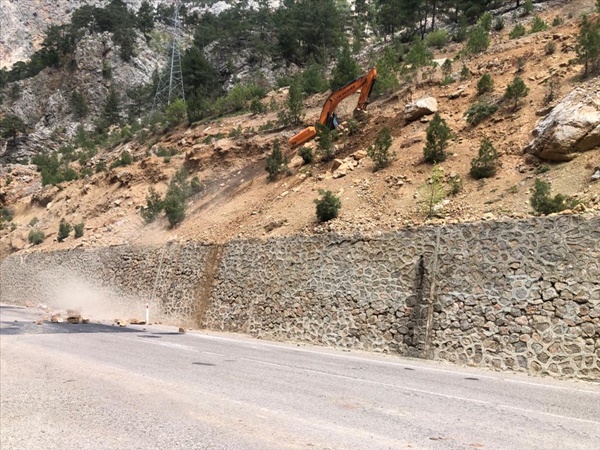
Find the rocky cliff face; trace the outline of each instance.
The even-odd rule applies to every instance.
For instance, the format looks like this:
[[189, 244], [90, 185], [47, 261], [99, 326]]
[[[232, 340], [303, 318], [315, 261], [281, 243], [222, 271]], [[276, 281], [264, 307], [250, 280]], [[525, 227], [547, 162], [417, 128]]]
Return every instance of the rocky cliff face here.
[[[12, 66], [15, 62], [27, 60], [33, 52], [37, 50], [43, 40], [46, 29], [52, 24], [63, 24], [69, 20], [72, 12], [83, 5], [93, 5], [102, 6], [109, 2], [104, 0], [0, 0], [0, 68]], [[142, 0], [124, 0], [129, 7], [135, 9], [139, 8]], [[148, 0], [152, 4], [157, 4], [158, 0]]]
[[[109, 33], [85, 36], [80, 42], [75, 53], [75, 70], [47, 68], [37, 76], [17, 82], [20, 93], [18, 98], [4, 108], [24, 119], [29, 129], [29, 135], [21, 139], [16, 149], [5, 145], [4, 149], [0, 149], [0, 160], [8, 161], [20, 159], [40, 151], [46, 151], [57, 146], [60, 139], [54, 139], [58, 130], [65, 137], [73, 136], [79, 124], [90, 126], [102, 109], [108, 92], [111, 86], [115, 87], [125, 101], [124, 94], [131, 88], [150, 82], [154, 71], [164, 65], [166, 61], [164, 53], [153, 50], [142, 37], [138, 37], [136, 44], [136, 55], [128, 62], [123, 62], [119, 56], [117, 47], [113, 42]], [[82, 94], [89, 108], [89, 115], [84, 119], [80, 119], [75, 116], [70, 104], [71, 95], [74, 90]], [[103, 67], [111, 67], [112, 74], [109, 78], [103, 75]]]

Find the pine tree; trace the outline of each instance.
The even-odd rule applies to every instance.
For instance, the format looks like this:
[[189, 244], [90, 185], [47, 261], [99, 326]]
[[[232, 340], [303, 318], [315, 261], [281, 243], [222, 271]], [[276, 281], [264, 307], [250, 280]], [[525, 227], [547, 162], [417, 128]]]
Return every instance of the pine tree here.
[[498, 155], [492, 144], [488, 139], [484, 139], [480, 146], [478, 156], [471, 161], [471, 166], [470, 173], [475, 179], [488, 178], [492, 176], [496, 173]]
[[333, 76], [330, 82], [330, 87], [333, 92], [338, 89], [357, 78], [360, 70], [357, 64], [351, 54], [348, 46], [346, 44], [343, 48], [338, 58], [337, 64], [333, 71]]
[[279, 118], [284, 125], [296, 125], [301, 123], [303, 115], [302, 113], [304, 96], [303, 95], [302, 86], [300, 77], [296, 76], [290, 85], [284, 111], [279, 114]]
[[154, 11], [153, 7], [149, 4], [147, 0], [143, 0], [137, 12], [137, 27], [142, 33], [146, 34], [153, 30], [154, 26]]
[[589, 73], [595, 71], [600, 62], [600, 20], [591, 21], [586, 14], [582, 19], [581, 28], [577, 39], [576, 50], [579, 60], [585, 65], [584, 76], [588, 76]]
[[16, 139], [18, 135], [26, 132], [26, 126], [23, 120], [19, 117], [13, 114], [11, 114], [6, 116], [0, 120], [0, 136], [5, 139], [12, 138], [13, 144], [16, 143]]
[[105, 100], [102, 116], [102, 118], [106, 125], [111, 125], [120, 123], [121, 118], [120, 115], [120, 98], [118, 94], [115, 89], [111, 87]]
[[426, 145], [424, 148], [424, 157], [426, 162], [433, 163], [438, 163], [444, 161], [447, 156], [445, 150], [448, 146], [452, 135], [452, 131], [443, 118], [437, 113], [436, 113], [427, 128], [426, 135]]
[[277, 179], [281, 173], [284, 173], [287, 169], [287, 161], [283, 154], [281, 150], [280, 144], [278, 139], [274, 141], [272, 153], [267, 157], [265, 170], [268, 172], [268, 180], [273, 181]]
[[513, 110], [516, 110], [518, 107], [519, 100], [527, 96], [529, 92], [529, 88], [525, 84], [523, 80], [520, 77], [516, 76], [511, 83], [507, 86], [504, 97], [508, 100], [514, 100]]
[[394, 158], [395, 154], [389, 150], [392, 144], [391, 131], [389, 127], [385, 127], [380, 130], [373, 145], [368, 148], [367, 151], [368, 156], [374, 161], [374, 171], [377, 171], [389, 166]]

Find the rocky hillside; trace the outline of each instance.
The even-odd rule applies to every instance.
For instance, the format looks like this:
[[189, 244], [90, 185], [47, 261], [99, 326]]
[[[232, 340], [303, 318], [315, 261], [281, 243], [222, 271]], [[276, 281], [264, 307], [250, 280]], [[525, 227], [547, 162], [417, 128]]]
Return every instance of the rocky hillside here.
[[[0, 198], [13, 215], [0, 233], [4, 253], [26, 249], [101, 246], [128, 243], [147, 243], [189, 239], [216, 242], [237, 238], [259, 238], [289, 234], [334, 231], [367, 233], [413, 226], [420, 223], [488, 220], [500, 217], [522, 217], [534, 213], [529, 201], [536, 179], [550, 182], [552, 192], [574, 197], [580, 204], [564, 213], [599, 214], [600, 198], [600, 168], [600, 86], [598, 77], [582, 80], [583, 65], [576, 62], [576, 41], [583, 11], [592, 9], [592, 1], [547, 3], [538, 16], [550, 25], [557, 16], [565, 19], [544, 30], [516, 38], [508, 36], [518, 22], [529, 30], [534, 18], [505, 16], [505, 29], [491, 32], [488, 51], [456, 58], [466, 44], [453, 42], [434, 52], [435, 61], [451, 60], [451, 83], [440, 66], [422, 68], [412, 80], [371, 103], [367, 120], [359, 126], [357, 133], [342, 132], [336, 143], [336, 159], [330, 163], [317, 159], [308, 165], [287, 149], [290, 171], [269, 183], [264, 165], [276, 139], [284, 143], [302, 127], [276, 127], [278, 111], [267, 106], [286, 102], [288, 89], [275, 90], [261, 100], [264, 112], [247, 112], [165, 130], [149, 127], [134, 138], [119, 142], [83, 163], [91, 169], [83, 178], [56, 186], [43, 186], [35, 166], [4, 165], [0, 177]], [[139, 214], [151, 186], [162, 196], [168, 189], [170, 180], [183, 166], [203, 184], [186, 202], [186, 218], [173, 229], [163, 216], [147, 225]], [[421, 207], [433, 168], [423, 160], [423, 149], [434, 109], [446, 120], [453, 133], [446, 160], [439, 164], [444, 170], [444, 196], [434, 217], [426, 218]], [[478, 180], [470, 176], [471, 163], [484, 139], [490, 140], [500, 156], [495, 176]], [[390, 127], [395, 158], [389, 167], [376, 172], [366, 151], [383, 127]], [[477, 92], [477, 83], [484, 74], [491, 75], [495, 88], [483, 98], [498, 109], [476, 125], [467, 123], [464, 113], [483, 99]], [[342, 206], [339, 218], [323, 224], [316, 222], [314, 200], [323, 188], [340, 197]], [[501, 99], [516, 76], [520, 76], [529, 91], [516, 105]], [[305, 124], [313, 124], [328, 93], [311, 96], [304, 101]], [[75, 239], [72, 232], [62, 243], [56, 240], [61, 219], [73, 224], [83, 223], [83, 237]], [[357, 100], [355, 95], [339, 105], [338, 116], [348, 120]], [[413, 116], [411, 103], [426, 97], [431, 108]], [[32, 230], [44, 232], [45, 239], [36, 247], [27, 240]], [[134, 158], [132, 164], [113, 164], [126, 153]], [[70, 167], [80, 170], [79, 163], [73, 162]], [[315, 140], [308, 146], [316, 151]], [[97, 168], [114, 165], [105, 171]]]
[[[102, 6], [108, 2], [104, 0], [91, 1], [87, 0], [21, 0], [17, 1], [5, 0], [0, 0], [0, 69], [12, 66], [15, 62], [27, 60], [34, 51], [38, 50], [48, 26], [64, 24], [70, 19], [70, 14], [76, 9], [84, 5]], [[135, 9], [139, 8], [142, 0], [124, 0], [128, 6]], [[158, 0], [151, 0], [150, 3], [157, 4]]]

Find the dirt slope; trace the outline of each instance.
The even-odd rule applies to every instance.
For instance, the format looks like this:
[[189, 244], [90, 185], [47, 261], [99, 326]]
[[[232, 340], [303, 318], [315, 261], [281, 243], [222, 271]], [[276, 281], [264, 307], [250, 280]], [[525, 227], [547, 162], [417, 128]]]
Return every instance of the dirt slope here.
[[[565, 18], [565, 24], [512, 41], [507, 36], [515, 22], [508, 19], [504, 31], [492, 33], [492, 44], [485, 54], [453, 62], [453, 71], [459, 72], [463, 61], [472, 73], [470, 80], [441, 87], [442, 74], [439, 69], [419, 77], [420, 83], [402, 87], [397, 93], [374, 101], [369, 107], [369, 117], [357, 136], [341, 136], [337, 157], [342, 159], [356, 151], [366, 149], [383, 126], [391, 126], [396, 159], [390, 168], [374, 173], [369, 158], [361, 159], [357, 167], [342, 178], [332, 178], [331, 163], [316, 163], [310, 166], [298, 166], [298, 158], [292, 159], [291, 174], [271, 183], [267, 183], [264, 161], [275, 138], [285, 141], [299, 130], [255, 131], [268, 122], [277, 120], [274, 112], [257, 116], [239, 115], [188, 128], [181, 127], [164, 136], [152, 138], [143, 143], [133, 141], [95, 158], [112, 160], [124, 150], [130, 151], [137, 159], [133, 165], [93, 175], [57, 188], [45, 188], [47, 198], [40, 201], [40, 180], [33, 167], [17, 166], [3, 168], [0, 183], [10, 208], [15, 209], [14, 228], [0, 231], [1, 253], [31, 248], [27, 241], [32, 219], [40, 220], [35, 226], [49, 235], [39, 247], [43, 249], [135, 243], [155, 243], [174, 240], [226, 241], [233, 238], [266, 237], [331, 230], [369, 232], [403, 227], [425, 221], [418, 207], [418, 189], [431, 175], [431, 166], [422, 162], [426, 120], [406, 124], [403, 115], [404, 106], [411, 99], [432, 96], [437, 99], [440, 112], [457, 135], [448, 150], [453, 154], [441, 165], [447, 174], [455, 173], [463, 179], [464, 189], [457, 195], [446, 198], [445, 217], [434, 222], [471, 221], [505, 216], [521, 217], [532, 213], [528, 200], [536, 176], [551, 181], [554, 192], [578, 196], [590, 211], [600, 211], [600, 184], [589, 181], [595, 167], [600, 165], [600, 148], [590, 151], [570, 162], [557, 164], [544, 163], [522, 153], [542, 110], [550, 74], [560, 77], [560, 99], [580, 82], [581, 66], [573, 62], [580, 15], [592, 1], [559, 2], [539, 14], [550, 24], [556, 15]], [[205, 190], [190, 199], [186, 220], [171, 230], [164, 217], [149, 225], [143, 223], [138, 208], [144, 204], [149, 185], [164, 193], [171, 176], [187, 159], [197, 177], [205, 183]], [[475, 85], [482, 74], [490, 72], [495, 82], [494, 96], [499, 99], [517, 71], [519, 57], [526, 62], [521, 75], [531, 92], [517, 112], [505, 107], [476, 127], [468, 126], [462, 115], [476, 99]], [[483, 181], [472, 180], [468, 175], [471, 161], [484, 137], [491, 139], [500, 155], [501, 167], [494, 178]], [[322, 225], [316, 224], [314, 200], [320, 189], [328, 189], [340, 196], [343, 204], [339, 219]], [[54, 241], [62, 217], [73, 223], [85, 222], [84, 238], [75, 240], [72, 236], [62, 243]], [[315, 121], [325, 98], [325, 94], [306, 99], [306, 124]], [[454, 58], [464, 44], [452, 44], [434, 55], [436, 59]], [[151, 153], [160, 146], [176, 148], [178, 153], [167, 161]], [[341, 118], [349, 118], [357, 97], [352, 97], [341, 104], [338, 111]], [[546, 46], [551, 41], [557, 46], [554, 54], [546, 55]], [[242, 136], [227, 138], [239, 126], [243, 131]], [[271, 93], [282, 104], [285, 92]], [[461, 88], [463, 95], [453, 99], [448, 96]], [[530, 18], [519, 19], [529, 28]]]

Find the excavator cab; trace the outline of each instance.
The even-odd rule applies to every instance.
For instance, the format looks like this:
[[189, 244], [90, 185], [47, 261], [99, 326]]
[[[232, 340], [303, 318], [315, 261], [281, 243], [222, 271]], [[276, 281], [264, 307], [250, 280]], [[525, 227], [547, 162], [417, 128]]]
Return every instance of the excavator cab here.
[[[340, 124], [339, 119], [335, 113], [335, 109], [340, 102], [354, 93], [360, 91], [360, 96], [356, 107], [353, 114], [356, 119], [362, 121], [367, 117], [365, 112], [371, 92], [377, 76], [377, 72], [375, 68], [371, 68], [364, 76], [360, 77], [337, 90], [331, 93], [326, 100], [317, 123], [319, 123], [331, 129], [335, 129]], [[311, 126], [306, 128], [294, 136], [289, 141], [289, 146], [293, 149], [307, 142], [316, 136], [316, 126]]]

